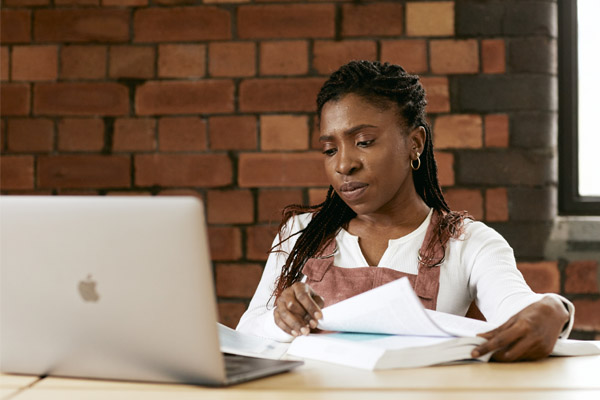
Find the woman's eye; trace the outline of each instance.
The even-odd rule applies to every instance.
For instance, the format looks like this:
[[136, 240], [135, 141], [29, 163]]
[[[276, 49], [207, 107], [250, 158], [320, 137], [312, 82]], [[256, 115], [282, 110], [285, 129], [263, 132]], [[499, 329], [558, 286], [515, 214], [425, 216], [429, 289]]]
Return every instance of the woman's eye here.
[[337, 150], [334, 148], [330, 149], [327, 149], [323, 151], [323, 154], [327, 156], [333, 156], [336, 152]]
[[360, 147], [367, 147], [371, 145], [374, 141], [375, 140], [367, 140], [365, 141], [361, 141], [357, 142], [357, 146]]

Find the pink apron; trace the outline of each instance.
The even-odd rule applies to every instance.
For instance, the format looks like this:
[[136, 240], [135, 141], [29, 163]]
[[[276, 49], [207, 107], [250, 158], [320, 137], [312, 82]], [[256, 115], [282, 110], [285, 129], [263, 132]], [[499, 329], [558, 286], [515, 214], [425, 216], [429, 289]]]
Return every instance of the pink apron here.
[[[315, 292], [323, 297], [326, 306], [333, 304], [353, 296], [403, 277], [407, 277], [416, 293], [426, 308], [435, 310], [439, 288], [440, 265], [444, 258], [444, 250], [438, 240], [430, 246], [428, 246], [439, 218], [438, 213], [434, 212], [424, 240], [419, 252], [419, 266], [417, 275], [410, 274], [383, 267], [374, 267], [344, 268], [333, 265], [333, 254], [335, 250], [335, 240], [331, 241], [321, 253], [319, 257], [311, 258], [305, 263], [302, 272], [307, 278], [306, 282]], [[428, 260], [428, 264], [434, 266], [427, 266], [420, 259]]]

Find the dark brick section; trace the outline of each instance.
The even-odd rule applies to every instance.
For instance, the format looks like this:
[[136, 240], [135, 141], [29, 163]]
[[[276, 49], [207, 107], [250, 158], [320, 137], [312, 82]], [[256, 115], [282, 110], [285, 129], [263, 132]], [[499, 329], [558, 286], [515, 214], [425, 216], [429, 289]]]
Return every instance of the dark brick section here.
[[557, 114], [553, 112], [521, 112], [517, 113], [513, 113], [510, 118], [510, 143], [511, 147], [528, 148], [548, 148], [556, 146], [558, 131], [557, 118]]
[[557, 74], [557, 49], [556, 40], [548, 37], [534, 37], [532, 38], [522, 38], [509, 40], [507, 50], [508, 54], [507, 58], [508, 70], [513, 73], [531, 72], [536, 73], [544, 73]]
[[600, 251], [600, 242], [596, 241], [567, 241], [567, 251], [588, 251], [592, 252], [592, 251], [596, 252]]
[[512, 221], [546, 221], [555, 218], [556, 214], [557, 206], [556, 202], [557, 198], [556, 188], [552, 187], [539, 188], [531, 187], [517, 187], [508, 189], [508, 194], [509, 214]]
[[557, 37], [557, 20], [556, 15], [557, 11], [555, 2], [547, 1], [527, 1], [515, 0], [511, 1], [499, 0], [492, 1], [470, 0], [463, 0], [455, 2], [456, 22], [456, 33], [458, 37], [479, 36], [511, 36], [540, 35]]
[[506, 11], [505, 18], [503, 22], [503, 32], [505, 36], [543, 35], [557, 38], [558, 32], [557, 6], [555, 1], [527, 1], [518, 0], [514, 1], [503, 1]]
[[483, 1], [463, 0], [455, 3], [456, 33], [457, 37], [478, 36], [496, 36], [502, 34], [502, 23], [505, 10], [504, 1]]
[[500, 233], [508, 242], [513, 249], [517, 259], [539, 259], [540, 255], [544, 254], [546, 243], [552, 230], [553, 222], [521, 222], [513, 222], [509, 223], [489, 223], [487, 224]]
[[466, 112], [486, 112], [530, 110], [557, 110], [557, 82], [555, 77], [534, 75], [513, 75], [465, 76], [456, 76], [452, 78], [451, 102], [453, 111]]
[[465, 151], [457, 153], [455, 160], [458, 168], [455, 168], [457, 185], [482, 185], [501, 186], [506, 185], [510, 186], [517, 185], [543, 185], [555, 182], [555, 167], [554, 160], [551, 154], [531, 151], [524, 152], [516, 151]]

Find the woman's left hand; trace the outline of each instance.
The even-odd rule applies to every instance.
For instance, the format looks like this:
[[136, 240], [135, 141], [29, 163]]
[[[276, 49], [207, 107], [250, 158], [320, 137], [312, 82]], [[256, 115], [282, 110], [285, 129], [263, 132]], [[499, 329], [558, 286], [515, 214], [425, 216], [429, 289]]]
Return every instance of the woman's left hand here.
[[558, 299], [548, 296], [532, 304], [510, 318], [507, 322], [495, 329], [478, 335], [489, 340], [473, 350], [472, 357], [476, 358], [486, 353], [493, 352], [492, 358], [497, 361], [508, 362], [522, 360], [536, 360], [548, 356], [552, 351], [560, 333], [569, 318], [569, 314], [563, 304]]

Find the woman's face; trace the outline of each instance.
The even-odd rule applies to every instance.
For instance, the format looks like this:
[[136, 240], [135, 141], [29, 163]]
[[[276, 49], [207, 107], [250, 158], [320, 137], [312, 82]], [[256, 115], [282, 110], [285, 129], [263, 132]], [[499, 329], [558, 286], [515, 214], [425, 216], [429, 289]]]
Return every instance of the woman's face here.
[[325, 159], [324, 163], [327, 176], [335, 191], [350, 208], [359, 215], [383, 213], [392, 213], [398, 207], [406, 206], [415, 194], [410, 160], [416, 158], [416, 151], [422, 152], [422, 146], [417, 139], [423, 135], [418, 133], [419, 127], [408, 134], [400, 121], [398, 106], [391, 102], [387, 108], [383, 110], [355, 94], [348, 94], [340, 99], [326, 103], [322, 109], [320, 127], [320, 139]]

